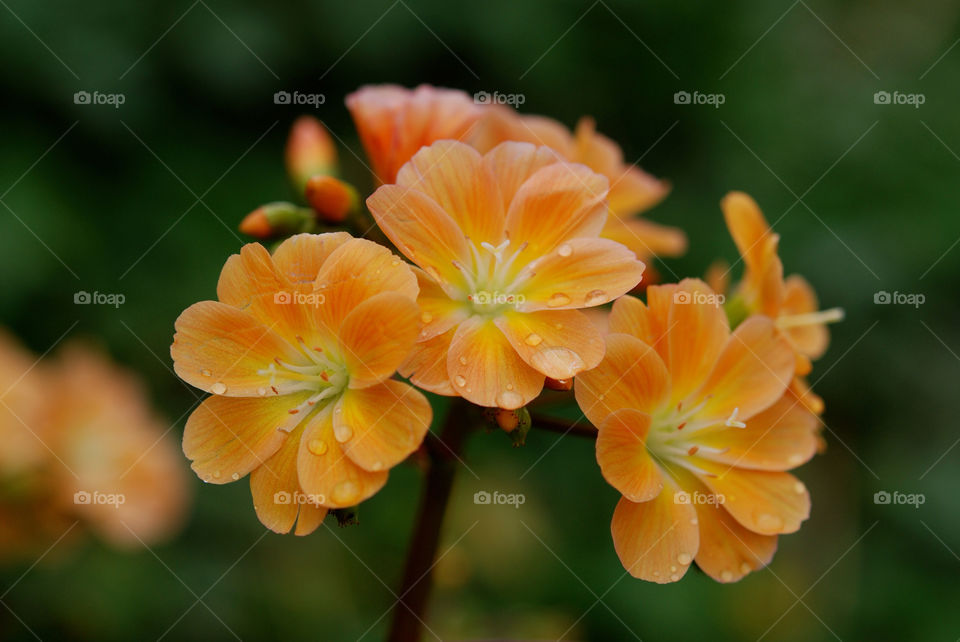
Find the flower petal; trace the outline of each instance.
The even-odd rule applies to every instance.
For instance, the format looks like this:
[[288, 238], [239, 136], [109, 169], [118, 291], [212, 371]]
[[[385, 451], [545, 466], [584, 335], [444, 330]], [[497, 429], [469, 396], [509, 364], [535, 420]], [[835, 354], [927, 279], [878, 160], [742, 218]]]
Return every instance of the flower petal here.
[[698, 422], [722, 421], [730, 417], [735, 410], [741, 421], [746, 421], [778, 400], [791, 382], [795, 363], [792, 349], [784, 337], [776, 329], [772, 321], [766, 317], [754, 316], [740, 324], [727, 342], [712, 371], [697, 396], [708, 399], [705, 406], [695, 415]]
[[673, 298], [668, 319], [665, 349], [660, 349], [671, 375], [672, 389], [671, 403], [683, 401], [699, 388], [710, 372], [724, 348], [730, 335], [726, 316], [719, 299], [706, 284], [697, 279], [683, 279], [673, 291]]
[[534, 274], [519, 288], [526, 300], [517, 309], [527, 312], [543, 309], [572, 309], [597, 306], [611, 301], [633, 289], [641, 281], [645, 267], [629, 249], [613, 241], [597, 238], [577, 238], [565, 242], [556, 250], [537, 259], [526, 267], [526, 271]]
[[518, 244], [527, 243], [534, 255], [545, 254], [563, 241], [581, 237], [596, 237], [605, 223], [607, 213], [606, 198], [609, 184], [606, 178], [581, 165], [558, 162], [539, 169], [521, 185], [509, 206], [506, 223], [509, 239]]
[[[829, 344], [829, 332], [825, 323], [814, 323], [805, 325], [789, 327], [785, 331], [789, 339], [801, 354], [811, 360], [815, 360], [823, 356]], [[785, 280], [784, 287], [784, 299], [780, 315], [810, 314], [817, 311], [819, 307], [816, 295], [812, 287], [804, 278], [798, 275], [792, 275]]]
[[288, 412], [309, 398], [309, 392], [296, 395], [274, 396], [266, 398], [234, 398], [213, 396], [205, 399], [188, 418], [183, 436], [183, 452], [192, 462], [191, 467], [202, 480], [216, 484], [230, 483], [259, 467], [277, 451], [291, 430], [300, 420]]
[[602, 335], [584, 314], [576, 310], [545, 310], [525, 314], [509, 310], [494, 321], [522, 359], [536, 370], [553, 379], [569, 379], [581, 372], [595, 367], [604, 355], [604, 344]]
[[779, 236], [773, 233], [756, 202], [747, 194], [740, 192], [731, 192], [723, 198], [721, 205], [728, 228], [746, 265], [746, 271], [743, 284], [743, 292], [749, 306], [755, 311], [774, 318], [778, 315], [783, 295], [783, 267], [777, 253]]
[[321, 234], [297, 234], [283, 241], [273, 253], [273, 261], [277, 269], [290, 283], [304, 291], [312, 291], [317, 276], [326, 261], [334, 250], [353, 239], [347, 232], [333, 232]]
[[652, 421], [650, 415], [631, 409], [624, 409], [611, 414], [599, 425], [596, 446], [596, 457], [604, 478], [626, 498], [632, 502], [645, 502], [653, 499], [664, 489], [660, 471], [646, 447], [646, 439]]
[[641, 300], [631, 296], [623, 296], [614, 301], [609, 318], [609, 332], [628, 334], [640, 339], [648, 344], [652, 344], [657, 337], [654, 337], [651, 328], [651, 321], [648, 308]]
[[713, 460], [742, 468], [761, 470], [784, 471], [798, 466], [810, 460], [817, 451], [817, 430], [819, 423], [817, 417], [790, 395], [784, 395], [773, 405], [746, 421], [746, 428], [724, 428], [715, 432], [711, 432], [698, 439], [698, 443], [722, 451], [715, 454], [707, 454], [704, 450], [702, 456]]
[[575, 379], [574, 389], [577, 402], [585, 416], [596, 426], [600, 425], [610, 413], [626, 408], [653, 414], [661, 408], [669, 398], [670, 380], [666, 367], [654, 349], [633, 336], [612, 333], [607, 335], [605, 357], [596, 368], [582, 373]]
[[698, 550], [699, 536], [695, 509], [691, 504], [675, 502], [675, 493], [679, 490], [670, 478], [664, 477], [664, 489], [653, 499], [640, 503], [635, 503], [621, 497], [610, 525], [616, 551], [624, 567], [632, 576], [651, 582], [666, 583], [677, 581], [685, 574]]
[[809, 517], [810, 499], [807, 489], [797, 478], [787, 472], [781, 472], [740, 469], [694, 457], [695, 465], [708, 473], [699, 476], [701, 481], [713, 493], [724, 497], [723, 506], [741, 525], [756, 533], [770, 535], [797, 532], [801, 523]]
[[378, 225], [403, 254], [444, 285], [466, 292], [467, 288], [461, 273], [453, 264], [470, 265], [471, 255], [463, 232], [451, 217], [430, 197], [417, 190], [394, 185], [383, 185], [367, 199], [367, 204]]
[[390, 377], [409, 355], [419, 332], [419, 309], [414, 301], [407, 296], [392, 292], [382, 292], [360, 303], [344, 319], [340, 337], [340, 347], [344, 362], [350, 375], [349, 388], [364, 388], [380, 382]]
[[431, 198], [452, 218], [466, 236], [476, 243], [487, 242], [497, 245], [504, 239], [505, 210], [495, 179], [489, 168], [483, 164], [481, 155], [469, 145], [451, 140], [443, 140], [419, 150], [398, 173], [396, 183], [400, 187], [417, 190]]
[[413, 268], [414, 273], [416, 274], [420, 292], [417, 298], [417, 303], [421, 311], [421, 320], [423, 324], [418, 341], [423, 342], [446, 332], [460, 323], [470, 316], [470, 308], [463, 301], [451, 299], [438, 283], [421, 269]]
[[501, 331], [492, 320], [474, 316], [458, 326], [452, 339], [447, 357], [447, 369], [455, 392], [473, 403], [483, 406], [516, 409], [530, 402], [539, 394], [544, 383], [544, 375], [525, 363]]
[[771, 561], [777, 548], [778, 539], [777, 535], [760, 535], [743, 527], [722, 506], [698, 504], [696, 508], [700, 529], [700, 544], [695, 560], [700, 569], [716, 581], [724, 583], [736, 582], [751, 572], [764, 567]]
[[552, 148], [521, 142], [503, 142], [485, 154], [482, 161], [484, 166], [494, 177], [498, 185], [503, 205], [503, 211], [507, 211], [517, 192], [527, 179], [542, 168], [560, 161], [558, 154]]
[[300, 484], [304, 492], [312, 496], [322, 505], [329, 508], [344, 508], [353, 506], [375, 494], [386, 482], [388, 475], [386, 470], [372, 472], [359, 467], [344, 453], [342, 444], [335, 437], [332, 408], [328, 407], [314, 415], [304, 429], [297, 457], [297, 468]]
[[[259, 373], [276, 359], [296, 359], [297, 351], [275, 332], [244, 311], [220, 302], [202, 301], [191, 306], [180, 315], [175, 324], [176, 332], [171, 350], [175, 370], [178, 376], [188, 383], [205, 391], [233, 397], [257, 397], [266, 393], [269, 378]], [[280, 392], [290, 384], [278, 383]]]
[[287, 436], [286, 440], [278, 451], [263, 465], [253, 471], [250, 476], [250, 485], [255, 510], [260, 521], [269, 529], [280, 534], [289, 532], [299, 517], [304, 523], [297, 526], [296, 535], [304, 535], [316, 528], [328, 509], [309, 504], [309, 498], [301, 490], [297, 475], [297, 453], [304, 429], [301, 425]]
[[427, 341], [415, 344], [411, 353], [403, 364], [397, 369], [400, 375], [408, 378], [417, 386], [433, 393], [448, 396], [457, 396], [458, 394], [453, 388], [447, 369], [447, 357], [455, 330], [451, 329], [443, 334], [435, 336]]
[[[622, 244], [635, 253], [637, 257], [646, 260], [655, 257], [671, 257], [683, 255], [687, 248], [687, 242], [686, 235], [678, 228], [661, 225], [642, 218], [625, 220], [613, 216], [609, 216], [600, 236]], [[610, 210], [615, 211], [612, 204]]]
[[395, 381], [386, 381], [381, 384], [360, 390], [347, 390], [337, 403], [334, 413], [334, 435], [352, 435], [342, 446], [347, 457], [360, 467], [370, 471], [386, 470], [398, 464], [418, 448], [430, 426], [432, 411], [429, 403], [424, 395], [406, 383]]

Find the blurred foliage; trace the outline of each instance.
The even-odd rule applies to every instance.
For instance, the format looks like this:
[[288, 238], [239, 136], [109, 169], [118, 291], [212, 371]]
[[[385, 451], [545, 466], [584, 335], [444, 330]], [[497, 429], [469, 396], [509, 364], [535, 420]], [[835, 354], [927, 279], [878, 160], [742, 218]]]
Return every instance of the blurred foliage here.
[[[370, 185], [342, 97], [361, 84], [389, 81], [525, 94], [523, 111], [549, 114], [569, 124], [587, 113], [648, 170], [673, 182], [673, 193], [649, 217], [686, 228], [692, 245], [687, 257], [656, 266], [666, 279], [701, 274], [716, 257], [737, 258], [720, 216], [718, 201], [730, 188], [751, 192], [781, 235], [783, 263], [815, 284], [824, 307], [843, 306], [848, 320], [833, 329], [833, 346], [810, 378], [826, 401], [829, 450], [799, 472], [813, 494], [813, 515], [799, 534], [785, 537], [770, 569], [726, 587], [692, 571], [680, 584], [660, 587], [625, 578], [608, 535], [616, 493], [602, 482], [589, 442], [534, 430], [521, 449], [497, 432], [474, 437], [448, 516], [430, 627], [444, 638], [495, 636], [589, 639], [674, 639], [955, 639], [959, 634], [960, 523], [953, 489], [960, 487], [960, 448], [955, 447], [960, 330], [957, 323], [959, 121], [955, 118], [960, 64], [958, 5], [944, 0], [750, 3], [507, 1], [455, 5], [437, 0], [354, 2], [227, 3], [221, 0], [69, 3], [8, 0], [0, 8], [4, 142], [0, 152], [0, 274], [0, 321], [41, 354], [78, 320], [70, 335], [96, 336], [121, 361], [142, 373], [176, 433], [199, 395], [173, 377], [168, 351], [175, 316], [196, 300], [212, 298], [220, 266], [244, 242], [234, 230], [244, 214], [266, 201], [292, 197], [282, 166], [282, 144], [298, 109], [272, 102], [276, 90], [322, 92], [327, 101], [314, 112], [340, 139], [345, 177]], [[68, 637], [94, 639], [381, 638], [386, 628], [418, 494], [418, 471], [408, 464], [360, 511], [361, 526], [339, 529], [332, 521], [308, 539], [264, 533], [253, 512], [246, 483], [197, 487], [198, 501], [189, 527], [176, 541], [149, 551], [118, 555], [94, 543], [0, 571], [0, 634], [5, 639]], [[523, 507], [474, 506], [471, 494], [482, 489], [526, 493]], [[77, 290], [125, 293], [122, 308], [73, 305]], [[925, 492], [923, 507], [874, 505], [874, 491]], [[871, 96], [878, 90], [924, 93], [922, 107], [875, 105]], [[877, 290], [924, 293], [924, 306], [874, 305]], [[724, 93], [722, 107], [673, 104], [677, 90]], [[122, 107], [73, 104], [79, 90], [125, 94]]]

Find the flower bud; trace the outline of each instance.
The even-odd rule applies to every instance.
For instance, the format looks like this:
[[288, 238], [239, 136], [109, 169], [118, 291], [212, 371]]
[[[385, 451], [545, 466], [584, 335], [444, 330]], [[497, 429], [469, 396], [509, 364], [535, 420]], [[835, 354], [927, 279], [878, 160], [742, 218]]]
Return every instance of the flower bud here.
[[309, 116], [302, 116], [293, 123], [286, 147], [286, 165], [288, 173], [298, 192], [302, 192], [309, 178], [315, 175], [329, 175], [337, 172], [337, 155], [335, 145], [328, 132], [316, 118]]
[[307, 208], [303, 208], [287, 202], [272, 202], [259, 207], [244, 218], [239, 227], [241, 232], [258, 239], [264, 239], [291, 235], [296, 233], [312, 231], [317, 223], [313, 211]]
[[305, 193], [307, 201], [316, 212], [320, 219], [328, 223], [342, 223], [350, 213], [357, 210], [359, 206], [359, 197], [355, 189], [350, 185], [334, 177], [327, 175], [314, 175], [306, 182]]

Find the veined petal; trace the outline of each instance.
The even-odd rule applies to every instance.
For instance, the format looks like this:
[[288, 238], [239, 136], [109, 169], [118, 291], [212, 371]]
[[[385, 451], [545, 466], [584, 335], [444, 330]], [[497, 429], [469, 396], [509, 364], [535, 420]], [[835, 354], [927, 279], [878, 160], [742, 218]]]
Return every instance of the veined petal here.
[[432, 411], [429, 403], [424, 395], [406, 383], [395, 381], [386, 381], [381, 384], [360, 390], [347, 390], [337, 403], [334, 413], [334, 435], [352, 435], [343, 445], [344, 452], [355, 464], [369, 471], [387, 470], [398, 464], [419, 447], [429, 427], [432, 417]]
[[672, 390], [671, 402], [676, 403], [685, 400], [702, 385], [724, 348], [730, 335], [726, 316], [719, 299], [706, 284], [697, 279], [684, 279], [675, 288], [669, 315], [665, 349], [660, 349], [661, 355], [666, 354], [665, 362], [671, 374]]
[[569, 379], [581, 372], [595, 367], [604, 355], [604, 344], [602, 335], [584, 314], [576, 310], [545, 310], [529, 313], [508, 311], [494, 321], [522, 359], [536, 370], [553, 379]]
[[622, 244], [635, 253], [637, 257], [646, 260], [655, 257], [671, 257], [683, 255], [687, 248], [687, 242], [686, 235], [678, 228], [661, 225], [641, 218], [631, 219], [621, 219], [614, 216], [609, 216], [600, 236]]
[[597, 238], [576, 238], [565, 242], [553, 251], [528, 265], [525, 271], [534, 273], [519, 289], [526, 301], [518, 307], [521, 311], [529, 312], [541, 309], [571, 309], [597, 306], [611, 301], [633, 289], [642, 279], [644, 264], [637, 260], [633, 253], [623, 246], [610, 240]]
[[263, 398], [234, 398], [213, 396], [205, 399], [187, 420], [183, 440], [183, 452], [192, 462], [191, 467], [202, 480], [215, 484], [230, 483], [263, 465], [279, 448], [299, 420], [298, 416], [289, 414], [289, 410], [295, 408], [309, 397], [309, 392], [294, 395], [274, 396]]
[[722, 451], [714, 454], [701, 454], [706, 458], [719, 462], [744, 468], [760, 470], [785, 471], [803, 464], [812, 458], [817, 448], [817, 430], [819, 423], [817, 417], [790, 395], [784, 395], [770, 407], [746, 421], [746, 428], [726, 428], [705, 434], [697, 440], [699, 444]]
[[383, 292], [361, 302], [344, 319], [340, 335], [340, 351], [350, 377], [349, 388], [364, 388], [380, 382], [390, 377], [407, 357], [412, 349], [420, 328], [419, 309], [414, 301], [408, 297], [394, 292]]
[[424, 342], [446, 332], [468, 318], [470, 314], [470, 307], [463, 301], [452, 299], [434, 279], [419, 268], [412, 268], [416, 275], [420, 291], [416, 301], [420, 308], [422, 325], [418, 341]]
[[264, 465], [257, 468], [250, 474], [250, 485], [255, 510], [260, 521], [269, 529], [280, 534], [289, 532], [300, 516], [295, 534], [305, 535], [316, 529], [328, 510], [315, 504], [310, 504], [307, 497], [301, 490], [297, 476], [297, 454], [304, 428], [300, 426], [287, 436], [286, 440], [281, 447]]
[[[180, 315], [175, 324], [176, 332], [171, 350], [175, 370], [178, 376], [190, 384], [205, 391], [233, 397], [261, 397], [269, 388], [269, 377], [259, 373], [268, 368], [275, 358], [294, 359], [298, 353], [272, 329], [264, 325], [247, 312], [221, 302], [203, 301], [191, 306]], [[283, 393], [288, 384], [280, 383], [277, 387]]]
[[698, 422], [724, 421], [736, 411], [740, 421], [746, 421], [778, 400], [790, 384], [793, 374], [795, 361], [790, 345], [776, 329], [772, 321], [766, 317], [754, 316], [741, 323], [730, 337], [710, 374], [697, 394], [698, 398], [707, 399], [706, 405], [695, 415]]
[[632, 296], [623, 296], [614, 301], [609, 318], [609, 333], [619, 333], [628, 334], [640, 339], [651, 346], [656, 339], [651, 329], [651, 322], [648, 309], [642, 301]]
[[463, 231], [458, 228], [454, 220], [430, 197], [414, 189], [393, 185], [383, 185], [367, 199], [367, 204], [378, 225], [403, 254], [440, 282], [442, 286], [456, 288], [463, 292], [467, 289], [461, 273], [453, 264], [470, 265], [472, 258]]
[[467, 237], [476, 243], [487, 242], [497, 245], [504, 239], [505, 211], [495, 178], [488, 167], [483, 164], [481, 155], [469, 145], [451, 140], [437, 142], [418, 151], [397, 175], [396, 184], [401, 187], [419, 191], [431, 198], [451, 217]]
[[700, 545], [695, 560], [698, 566], [715, 581], [726, 583], [738, 581], [751, 572], [765, 567], [772, 559], [777, 547], [778, 539], [777, 535], [761, 535], [745, 528], [731, 516], [727, 510], [721, 506], [711, 505], [697, 505], [697, 514], [700, 527]]
[[652, 421], [650, 415], [636, 410], [625, 409], [612, 413], [599, 425], [596, 446], [596, 457], [604, 478], [626, 498], [632, 502], [645, 502], [653, 499], [662, 492], [663, 484], [660, 471], [646, 447], [646, 439]]
[[505, 142], [496, 146], [483, 157], [482, 164], [494, 177], [499, 187], [503, 211], [506, 212], [521, 186], [535, 173], [542, 168], [561, 161], [556, 151], [548, 147], [538, 146], [528, 142]]
[[290, 283], [304, 291], [312, 291], [317, 275], [333, 251], [353, 238], [345, 231], [320, 234], [297, 234], [283, 241], [273, 253], [273, 261], [277, 269]]
[[398, 369], [400, 375], [408, 378], [417, 386], [433, 393], [448, 396], [457, 396], [458, 394], [453, 388], [447, 369], [447, 360], [451, 341], [456, 331], [452, 328], [446, 332], [424, 342], [415, 344], [411, 353], [406, 360]]
[[455, 392], [473, 403], [484, 406], [516, 409], [530, 402], [539, 394], [544, 383], [544, 375], [525, 363], [501, 331], [492, 320], [474, 316], [458, 326], [452, 339], [447, 357], [447, 369]]
[[554, 163], [538, 170], [523, 183], [517, 191], [507, 211], [506, 228], [511, 241], [519, 244], [527, 243], [533, 254], [538, 255], [548, 252], [563, 241], [580, 237], [596, 237], [605, 223], [607, 211], [606, 201], [608, 182], [606, 178], [582, 165], [563, 163]]
[[797, 531], [801, 523], [809, 517], [810, 499], [807, 489], [797, 478], [787, 472], [780, 472], [742, 469], [708, 461], [701, 458], [692, 458], [696, 466], [707, 473], [699, 475], [700, 480], [713, 493], [724, 498], [722, 505], [741, 525], [756, 533], [767, 535], [790, 533]]
[[779, 236], [773, 233], [756, 202], [747, 194], [740, 192], [731, 192], [724, 197], [721, 204], [728, 228], [746, 265], [746, 271], [743, 284], [744, 294], [753, 310], [774, 318], [778, 315], [783, 295], [783, 267], [777, 253]]
[[605, 357], [596, 368], [582, 373], [576, 377], [574, 385], [576, 400], [583, 413], [595, 426], [599, 426], [610, 413], [626, 408], [653, 414], [666, 403], [670, 392], [670, 378], [666, 367], [654, 349], [633, 336], [612, 333], [607, 335]]
[[[305, 426], [297, 457], [297, 468], [300, 484], [304, 492], [315, 497], [318, 502], [327, 508], [344, 508], [353, 506], [375, 494], [386, 482], [388, 474], [386, 470], [368, 471], [354, 463], [343, 451], [344, 446], [335, 437], [332, 408], [328, 407], [315, 414]], [[341, 431], [341, 437], [349, 441], [348, 435]]]
[[665, 583], [677, 581], [686, 573], [699, 548], [699, 534], [695, 509], [691, 504], [674, 501], [679, 489], [669, 477], [664, 477], [664, 489], [653, 499], [640, 503], [634, 503], [625, 498], [620, 499], [613, 516], [611, 528], [615, 549], [624, 567], [633, 576], [650, 582]]

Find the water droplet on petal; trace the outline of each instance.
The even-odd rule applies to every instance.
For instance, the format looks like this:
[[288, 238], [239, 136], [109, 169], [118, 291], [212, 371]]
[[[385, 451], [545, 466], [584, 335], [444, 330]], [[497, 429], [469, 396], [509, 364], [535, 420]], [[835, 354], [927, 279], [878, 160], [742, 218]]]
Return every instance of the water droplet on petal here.
[[679, 580], [679, 575], [675, 573], [670, 576], [670, 580], [675, 582]]
[[677, 560], [679, 564], [684, 565], [689, 565], [692, 560], [692, 556], [687, 553], [682, 553], [678, 555]]
[[325, 441], [317, 438], [309, 440], [308, 446], [308, 450], [313, 454], [318, 456], [322, 455], [327, 451], [328, 447]]
[[353, 436], [353, 432], [351, 428], [344, 424], [334, 425], [334, 434], [335, 438], [338, 442], [343, 443], [349, 440]]
[[557, 307], [561, 307], [569, 304], [571, 300], [569, 296], [563, 293], [558, 292], [553, 294], [548, 300], [547, 303], [548, 307], [556, 308]]
[[770, 532], [780, 531], [783, 527], [783, 522], [782, 518], [776, 515], [768, 513], [763, 513], [757, 519], [757, 525], [761, 531]]
[[467, 383], [465, 378], [461, 375], [457, 375], [454, 380], [457, 386], [460, 387], [464, 387]]
[[605, 291], [596, 289], [587, 293], [585, 297], [585, 304], [588, 306], [592, 306], [599, 305], [607, 301], [607, 296]]
[[557, 252], [561, 257], [568, 257], [572, 255], [573, 249], [571, 245], [566, 242], [558, 247]]
[[724, 582], [729, 582], [733, 580], [733, 573], [729, 570], [723, 570], [721, 573], [721, 580]]
[[213, 473], [213, 478], [218, 479], [221, 477], [221, 471], [218, 470]]
[[543, 340], [541, 336], [535, 333], [530, 333], [525, 339], [525, 343], [530, 346], [534, 347], [540, 344]]
[[745, 575], [751, 572], [752, 568], [747, 562], [743, 562], [740, 567], [740, 569], [741, 573]]
[[806, 490], [805, 486], [802, 482], [798, 481], [794, 484], [794, 491], [798, 494], [803, 494]]
[[227, 386], [221, 382], [217, 382], [211, 386], [211, 392], [215, 394], [222, 395], [227, 391]]
[[523, 403], [523, 398], [518, 392], [507, 390], [502, 392], [498, 395], [497, 402], [500, 407], [512, 409], [520, 407]]
[[433, 316], [430, 312], [426, 311], [424, 311], [421, 315], [421, 319], [422, 323], [427, 324], [428, 324], [433, 320]]
[[794, 466], [798, 465], [803, 462], [804, 458], [801, 454], [797, 453], [793, 453], [788, 458], [788, 464]]
[[459, 363], [462, 365], [467, 365], [467, 360], [465, 356], [460, 356], [458, 359]]
[[671, 565], [670, 569], [672, 573], [675, 573], [677, 570], [677, 566], [675, 565]]
[[240, 477], [239, 473], [236, 473], [236, 472], [232, 474], [231, 477], [234, 481], [238, 480]]
[[267, 392], [267, 389], [263, 387], [259, 387], [257, 391], [259, 396], [265, 396]]
[[335, 487], [332, 494], [332, 498], [335, 503], [343, 505], [348, 505], [353, 503], [360, 497], [360, 490], [358, 486], [355, 482], [348, 480], [339, 482]]
[[375, 471], [379, 471], [383, 469], [384, 465], [382, 461], [375, 461], [371, 466], [371, 470]]
[[554, 379], [570, 379], [586, 367], [582, 358], [575, 351], [562, 347], [549, 347], [538, 350], [530, 358], [530, 364], [537, 370]]
[[397, 267], [400, 263], [400, 261], [395, 259], [392, 261], [391, 262], [391, 267]]
[[207, 369], [203, 369], [201, 372], [201, 375], [205, 377], [210, 377], [211, 375], [211, 371]]
[[506, 388], [509, 392], [510, 391], [514, 390], [514, 385], [508, 383], [506, 386]]

